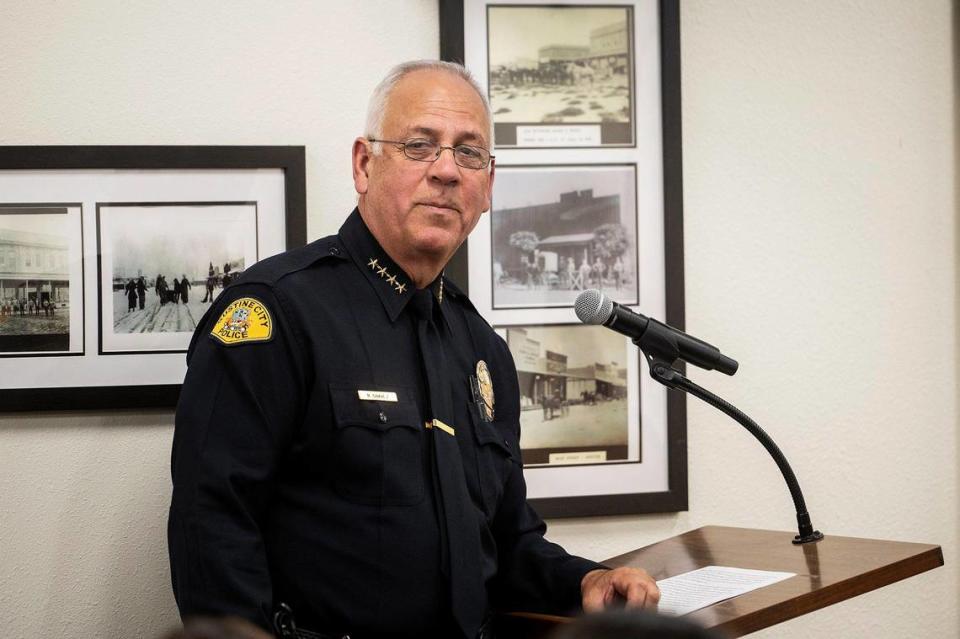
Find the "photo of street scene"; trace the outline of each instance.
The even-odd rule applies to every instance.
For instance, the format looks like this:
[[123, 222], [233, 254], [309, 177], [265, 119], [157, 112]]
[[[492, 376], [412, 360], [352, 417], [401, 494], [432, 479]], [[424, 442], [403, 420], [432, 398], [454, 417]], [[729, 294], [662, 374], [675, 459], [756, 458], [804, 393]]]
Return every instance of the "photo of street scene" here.
[[256, 206], [252, 204], [98, 205], [100, 259], [102, 352], [116, 352], [185, 349], [198, 322], [220, 291], [256, 260]]
[[[489, 96], [494, 116], [497, 147], [633, 145], [632, 96], [632, 7], [542, 6], [492, 6], [488, 6], [488, 78]], [[579, 138], [561, 125], [579, 125], [592, 124], [595, 135]]]
[[499, 167], [493, 193], [491, 221], [492, 289], [493, 309], [556, 307], [572, 307], [578, 294], [588, 288], [602, 289], [621, 304], [638, 304], [638, 255], [635, 165], [601, 165], [597, 166]]
[[579, 325], [558, 325], [554, 326], [519, 326], [497, 327], [497, 332], [506, 340], [516, 364], [521, 396], [521, 446], [524, 465], [557, 465], [590, 464], [628, 460], [629, 428], [635, 428], [639, 442], [639, 424], [629, 424], [627, 409], [628, 384], [626, 359], [629, 354], [627, 339], [603, 327]]
[[71, 216], [69, 207], [33, 207], [0, 205], [0, 355], [78, 352], [82, 350], [82, 327], [78, 322], [74, 327], [77, 333], [71, 341], [71, 318], [80, 314], [71, 312], [71, 286], [79, 288], [82, 275], [80, 243], [80, 209], [76, 207]]

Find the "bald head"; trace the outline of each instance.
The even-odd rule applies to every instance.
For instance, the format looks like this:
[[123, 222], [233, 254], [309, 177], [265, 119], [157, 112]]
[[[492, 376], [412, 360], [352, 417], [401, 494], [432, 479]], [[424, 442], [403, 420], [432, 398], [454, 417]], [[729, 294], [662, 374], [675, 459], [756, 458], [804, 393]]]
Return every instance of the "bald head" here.
[[[494, 139], [492, 114], [487, 96], [471, 73], [460, 64], [437, 60], [415, 60], [399, 64], [392, 68], [375, 88], [369, 100], [365, 128], [365, 136], [375, 138], [383, 137], [383, 122], [391, 95], [399, 81], [409, 74], [422, 71], [437, 71], [450, 74], [462, 80], [469, 85], [476, 94], [482, 104], [489, 130], [486, 136], [486, 148], [493, 149]], [[375, 145], [375, 150], [379, 152], [379, 145]]]

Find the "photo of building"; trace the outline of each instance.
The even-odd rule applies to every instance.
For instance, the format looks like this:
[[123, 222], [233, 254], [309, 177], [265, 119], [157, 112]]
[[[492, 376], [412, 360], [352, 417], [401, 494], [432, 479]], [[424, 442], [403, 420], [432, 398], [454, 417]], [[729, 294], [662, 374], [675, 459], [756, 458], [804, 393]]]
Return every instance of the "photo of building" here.
[[52, 303], [64, 307], [69, 301], [68, 245], [64, 237], [50, 234], [8, 230], [0, 228], [0, 297], [4, 302], [23, 301], [41, 305]]
[[626, 339], [602, 327], [575, 325], [513, 326], [497, 329], [506, 341], [516, 364], [521, 400], [521, 446], [524, 465], [588, 462], [626, 461], [629, 433], [627, 414], [628, 383], [626, 361], [629, 351]]
[[4, 209], [0, 207], [0, 353], [13, 353], [59, 352], [70, 350], [70, 245], [66, 209], [17, 207]]
[[573, 167], [502, 167], [494, 188], [491, 240], [493, 308], [572, 306], [580, 291], [590, 288], [608, 290], [620, 303], [638, 303], [638, 263], [636, 230], [635, 167], [631, 165]]

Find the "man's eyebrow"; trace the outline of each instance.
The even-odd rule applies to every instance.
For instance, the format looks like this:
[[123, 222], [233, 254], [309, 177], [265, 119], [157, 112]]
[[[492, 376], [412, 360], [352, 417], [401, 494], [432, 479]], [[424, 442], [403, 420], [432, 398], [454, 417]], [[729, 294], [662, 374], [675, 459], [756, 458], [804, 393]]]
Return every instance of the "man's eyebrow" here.
[[[408, 128], [407, 135], [419, 134], [436, 140], [440, 136], [438, 131], [429, 127], [419, 126]], [[478, 133], [472, 132], [463, 132], [456, 140], [455, 144], [471, 143], [481, 145], [485, 144], [482, 138]]]

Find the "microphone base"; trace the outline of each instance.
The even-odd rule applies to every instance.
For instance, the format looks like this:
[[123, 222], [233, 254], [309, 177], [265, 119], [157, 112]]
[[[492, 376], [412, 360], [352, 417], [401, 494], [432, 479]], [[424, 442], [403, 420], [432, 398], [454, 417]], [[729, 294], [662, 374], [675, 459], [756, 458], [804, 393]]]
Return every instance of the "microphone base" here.
[[822, 540], [825, 536], [819, 531], [813, 531], [813, 532], [802, 536], [798, 534], [794, 536], [792, 543], [795, 545], [800, 545], [808, 543], [815, 542]]
[[[809, 513], [804, 509], [797, 512], [798, 535], [795, 536], [792, 542], [795, 546], [807, 543], [816, 542], [823, 539], [824, 535], [820, 531], [814, 530]], [[796, 489], [799, 491], [799, 484]]]

